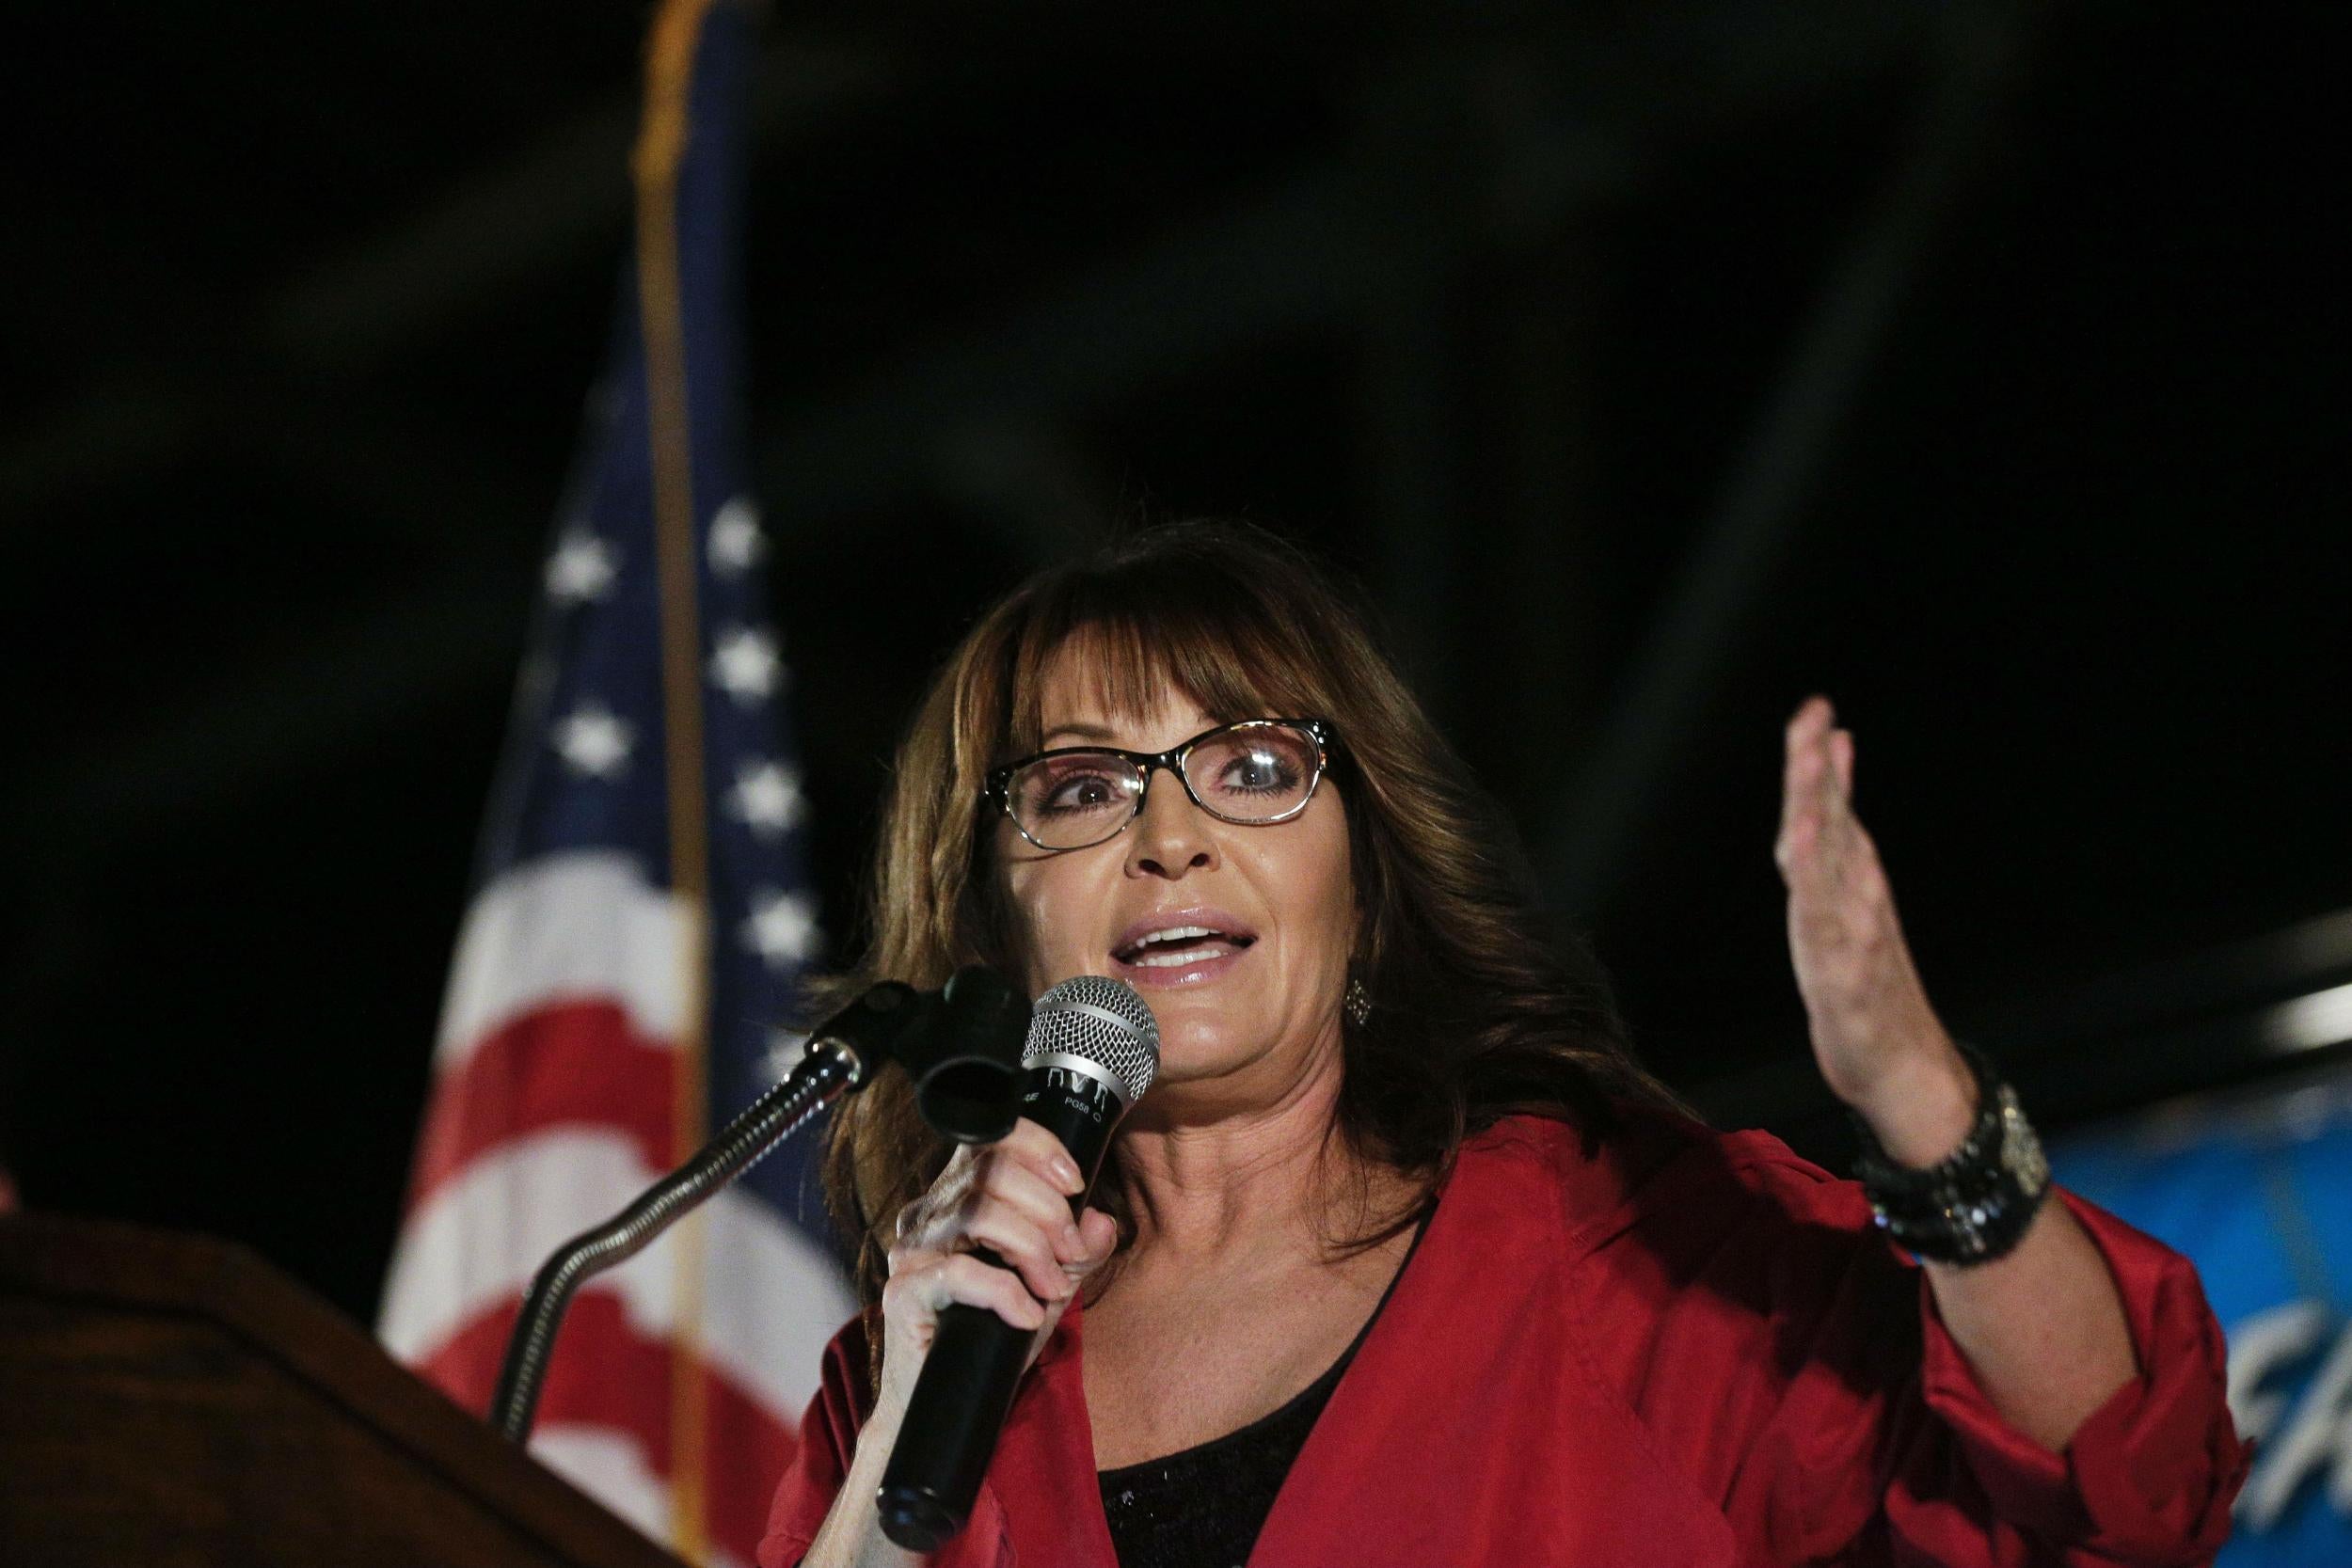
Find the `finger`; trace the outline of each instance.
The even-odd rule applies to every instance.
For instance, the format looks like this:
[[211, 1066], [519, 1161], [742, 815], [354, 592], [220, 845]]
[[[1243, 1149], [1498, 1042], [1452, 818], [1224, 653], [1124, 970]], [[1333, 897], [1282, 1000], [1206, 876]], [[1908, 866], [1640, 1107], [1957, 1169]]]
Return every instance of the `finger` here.
[[1833, 879], [1842, 874], [1848, 844], [1847, 832], [1851, 822], [1835, 763], [1834, 731], [1823, 731], [1814, 744], [1815, 758], [1809, 785], [1818, 820], [1817, 835], [1821, 847], [1821, 856]]
[[1031, 1167], [1009, 1161], [990, 1169], [975, 1198], [994, 1199], [1009, 1205], [1050, 1238], [1058, 1257], [1074, 1257], [1078, 1249], [1078, 1235], [1073, 1220], [1069, 1197]]
[[[961, 1172], [951, 1166], [930, 1192], [901, 1211], [897, 1227], [898, 1243], [921, 1249], [947, 1251], [963, 1232], [967, 1214], [980, 1198], [995, 1196], [1015, 1206], [1050, 1235], [1059, 1235], [1070, 1224], [1069, 1201], [1045, 1177], [1016, 1155], [997, 1158], [986, 1150]], [[1061, 1243], [1074, 1249], [1074, 1233]]]
[[1826, 699], [1817, 695], [1807, 699], [1785, 727], [1784, 735], [1787, 761], [1791, 773], [1811, 780], [1813, 767], [1820, 759], [1820, 739], [1831, 726], [1832, 711]]
[[1861, 827], [1851, 809], [1851, 790], [1853, 758], [1852, 732], [1833, 726], [1822, 731], [1818, 741], [1819, 760], [1816, 785], [1821, 816], [1820, 834], [1833, 869], [1841, 874], [1854, 850], [1853, 840]]
[[1825, 823], [1835, 825], [1847, 812], [1847, 802], [1842, 776], [1838, 765], [1838, 736], [1845, 732], [1831, 729], [1823, 731], [1816, 743], [1818, 757], [1813, 785], [1820, 801]]
[[964, 1199], [964, 1183], [956, 1174], [952, 1164], [930, 1190], [900, 1207], [893, 1223], [894, 1245], [919, 1244], [922, 1238], [943, 1214], [953, 1213]]
[[1081, 1259], [1075, 1266], [1085, 1273], [1089, 1273], [1108, 1259], [1117, 1247], [1119, 1241], [1119, 1228], [1116, 1221], [1104, 1211], [1089, 1207], [1082, 1212], [1077, 1223], [1083, 1247]]
[[1791, 735], [1829, 725], [1835, 719], [1834, 705], [1825, 694], [1816, 692], [1807, 696], [1788, 721], [1788, 729]]
[[1851, 786], [1853, 749], [1851, 733], [1836, 729], [1824, 737], [1824, 768], [1825, 820], [1823, 834], [1836, 875], [1842, 883], [1851, 885], [1858, 879], [1867, 879], [1869, 870], [1869, 841], [1851, 802]]
[[962, 1230], [962, 1238], [969, 1243], [986, 1246], [1018, 1273], [1033, 1295], [1042, 1300], [1058, 1300], [1070, 1293], [1054, 1236], [1010, 1206], [992, 1198], [983, 1198], [971, 1210]]
[[1034, 1173], [1009, 1165], [999, 1172], [993, 1188], [967, 1195], [950, 1205], [910, 1206], [915, 1223], [902, 1223], [889, 1250], [895, 1268], [901, 1259], [952, 1252], [968, 1243], [987, 1244], [1009, 1255], [1040, 1253], [1051, 1267], [1078, 1255], [1081, 1246], [1066, 1201], [1049, 1190]]
[[1009, 1270], [994, 1267], [965, 1252], [944, 1258], [910, 1278], [917, 1302], [932, 1318], [946, 1306], [961, 1303], [990, 1310], [1016, 1328], [1034, 1329], [1043, 1325], [1047, 1310], [1023, 1285], [1021, 1279]]
[[1021, 1117], [1004, 1139], [990, 1147], [988, 1153], [1007, 1155], [1034, 1170], [1066, 1198], [1083, 1191], [1084, 1180], [1076, 1165], [1057, 1137], [1031, 1119]]
[[902, 1234], [909, 1233], [961, 1204], [981, 1177], [986, 1151], [968, 1146], [959, 1146], [929, 1190], [901, 1212], [898, 1224]]
[[1827, 765], [1820, 739], [1827, 705], [1823, 698], [1810, 698], [1787, 726], [1781, 820], [1775, 847], [1776, 858], [1785, 873], [1809, 853], [1820, 833], [1821, 814], [1820, 776]]

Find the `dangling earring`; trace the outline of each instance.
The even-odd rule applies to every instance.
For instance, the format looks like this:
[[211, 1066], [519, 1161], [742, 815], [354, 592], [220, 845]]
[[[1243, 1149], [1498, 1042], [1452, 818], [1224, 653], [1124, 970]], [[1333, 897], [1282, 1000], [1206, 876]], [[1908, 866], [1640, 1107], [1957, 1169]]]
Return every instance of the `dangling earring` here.
[[1348, 1019], [1359, 1029], [1368, 1023], [1372, 1009], [1371, 998], [1359, 978], [1350, 977], [1343, 996], [1343, 1008]]

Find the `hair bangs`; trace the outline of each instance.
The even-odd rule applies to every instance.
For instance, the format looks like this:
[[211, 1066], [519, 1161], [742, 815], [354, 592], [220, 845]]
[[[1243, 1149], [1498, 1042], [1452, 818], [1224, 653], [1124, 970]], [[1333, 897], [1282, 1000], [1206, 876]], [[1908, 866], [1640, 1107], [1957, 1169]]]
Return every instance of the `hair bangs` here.
[[1112, 719], [1137, 722], [1153, 712], [1170, 687], [1219, 722], [1263, 717], [1330, 717], [1333, 685], [1294, 616], [1281, 615], [1250, 585], [1215, 569], [1173, 578], [1163, 570], [1150, 575], [1114, 565], [1108, 570], [1071, 575], [1041, 591], [1014, 633], [1000, 711], [1008, 717], [1001, 761], [1043, 746], [1045, 674], [1065, 652], [1075, 653], [1102, 712]]

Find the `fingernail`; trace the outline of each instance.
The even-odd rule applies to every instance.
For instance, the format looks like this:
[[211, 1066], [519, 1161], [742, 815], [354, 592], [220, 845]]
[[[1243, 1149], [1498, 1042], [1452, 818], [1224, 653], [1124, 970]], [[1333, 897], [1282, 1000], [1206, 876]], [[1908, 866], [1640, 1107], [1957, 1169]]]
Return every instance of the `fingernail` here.
[[1083, 1188], [1083, 1177], [1073, 1163], [1066, 1158], [1057, 1158], [1053, 1168], [1057, 1179], [1064, 1190], [1071, 1194], [1075, 1194]]

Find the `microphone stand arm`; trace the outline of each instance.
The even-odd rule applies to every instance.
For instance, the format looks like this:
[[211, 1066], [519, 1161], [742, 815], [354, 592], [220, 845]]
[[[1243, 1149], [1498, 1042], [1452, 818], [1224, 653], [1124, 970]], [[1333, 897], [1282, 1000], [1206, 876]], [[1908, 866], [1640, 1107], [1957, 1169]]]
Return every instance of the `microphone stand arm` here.
[[609, 1221], [574, 1238], [541, 1266], [523, 1300], [506, 1352], [489, 1416], [496, 1430], [518, 1445], [527, 1440], [557, 1333], [573, 1293], [587, 1280], [635, 1257], [679, 1219], [712, 1196], [848, 1090], [861, 1087], [890, 1055], [898, 1038], [922, 1012], [916, 992], [894, 981], [876, 986], [816, 1032], [802, 1064], [726, 1125], [708, 1144]]

